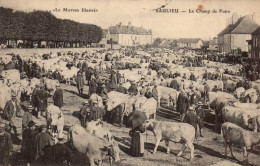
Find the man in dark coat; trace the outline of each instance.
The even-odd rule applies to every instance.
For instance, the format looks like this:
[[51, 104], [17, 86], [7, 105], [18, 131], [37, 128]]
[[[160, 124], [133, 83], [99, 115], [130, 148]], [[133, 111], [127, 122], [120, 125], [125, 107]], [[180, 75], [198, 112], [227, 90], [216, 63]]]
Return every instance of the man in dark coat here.
[[11, 134], [5, 131], [5, 127], [6, 127], [4, 123], [0, 122], [0, 165], [9, 165], [10, 163], [9, 159], [11, 158], [13, 150], [13, 146], [11, 136]]
[[47, 106], [48, 92], [44, 89], [44, 85], [41, 85], [40, 90], [39, 89], [36, 96], [37, 100], [36, 98], [37, 102], [37, 112], [38, 112], [36, 117], [39, 118], [39, 114], [41, 113], [41, 116], [45, 117], [44, 113], [46, 110]]
[[198, 134], [197, 133], [197, 127], [199, 123], [199, 119], [195, 111], [195, 110], [194, 106], [190, 106], [189, 109], [189, 110], [186, 115], [184, 119], [184, 122], [189, 124], [193, 126], [195, 129], [195, 136], [197, 139]]
[[88, 101], [84, 101], [83, 104], [82, 108], [81, 106], [79, 113], [80, 111], [80, 119], [79, 117], [81, 124], [81, 126], [85, 128], [86, 127], [86, 123], [90, 121], [91, 120], [90, 113], [90, 109], [88, 107]]
[[136, 85], [133, 81], [131, 84], [131, 85], [128, 90], [128, 93], [132, 95], [137, 95], [138, 94], [138, 90]]
[[61, 89], [59, 84], [55, 87], [57, 88], [55, 92], [54, 93], [53, 97], [54, 105], [60, 108], [63, 106], [63, 93], [62, 89]]
[[236, 89], [240, 87], [243, 87], [243, 84], [242, 80], [238, 80], [240, 81], [236, 84]]
[[80, 72], [76, 78], [75, 77], [76, 84], [78, 91], [78, 92], [80, 96], [83, 92], [84, 81], [82, 77], [82, 75]]
[[88, 86], [90, 83], [91, 78], [92, 74], [90, 66], [89, 68], [87, 68], [85, 72], [86, 79], [88, 82]]
[[53, 144], [53, 142], [50, 135], [47, 132], [46, 134], [47, 128], [47, 126], [46, 125], [42, 125], [40, 128], [40, 132], [36, 135], [33, 143], [34, 144], [34, 148], [35, 158], [38, 162], [40, 164], [44, 164], [43, 155], [44, 157], [44, 151], [42, 150], [48, 146], [54, 145]]
[[115, 72], [113, 71], [112, 70], [111, 79], [111, 87], [113, 90], [116, 89], [118, 83], [117, 82], [117, 76]]
[[87, 63], [85, 62], [87, 61], [83, 61], [82, 66], [82, 71], [85, 72], [86, 72], [86, 71], [88, 67]]
[[39, 90], [39, 86], [40, 85], [36, 84], [34, 89], [33, 90], [31, 98], [32, 102], [32, 104], [35, 108], [39, 107], [36, 105], [38, 104], [37, 97], [36, 98], [37, 94], [37, 93], [40, 89]]
[[189, 99], [187, 95], [187, 93], [186, 95], [183, 91], [179, 94], [177, 102], [177, 111], [180, 112], [180, 121], [183, 122], [188, 109], [190, 104]]
[[30, 106], [27, 106], [27, 111], [24, 113], [22, 121], [22, 132], [27, 128], [29, 123], [32, 119], [32, 110], [34, 109], [32, 105], [28, 105]]
[[77, 63], [77, 68], [80, 69], [82, 68], [82, 63], [79, 61], [78, 65]]
[[202, 132], [203, 127], [204, 129], [204, 123], [205, 113], [203, 108], [202, 107], [202, 102], [199, 102], [198, 105], [199, 106], [195, 108], [196, 113], [198, 117], [199, 122], [200, 136], [203, 137]]
[[35, 122], [33, 121], [29, 121], [28, 126], [23, 132], [22, 135], [22, 144], [21, 153], [22, 153], [24, 158], [28, 164], [31, 164], [33, 161], [35, 157], [34, 154], [34, 144], [33, 144], [35, 136], [36, 136], [37, 132], [35, 129]]
[[92, 75], [92, 78], [89, 84], [89, 95], [90, 97], [93, 93], [97, 93], [97, 91], [98, 85], [96, 80]]
[[17, 136], [17, 129], [15, 125], [14, 124], [14, 118], [16, 117], [20, 117], [20, 105], [19, 107], [18, 102], [16, 98], [16, 94], [12, 94], [12, 99], [6, 102], [4, 109], [4, 117], [9, 121], [10, 129], [13, 129], [14, 132]]
[[171, 81], [170, 86], [170, 87], [179, 91], [180, 87], [179, 82], [178, 84], [177, 79], [176, 81], [175, 79]]

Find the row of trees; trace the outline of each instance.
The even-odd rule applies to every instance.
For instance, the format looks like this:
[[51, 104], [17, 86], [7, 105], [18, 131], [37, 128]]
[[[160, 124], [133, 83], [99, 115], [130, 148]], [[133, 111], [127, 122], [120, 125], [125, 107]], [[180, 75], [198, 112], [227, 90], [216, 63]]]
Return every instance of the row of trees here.
[[63, 19], [58, 19], [53, 15], [49, 12], [41, 11], [34, 11], [29, 13], [20, 11], [13, 11], [12, 9], [0, 7], [0, 45], [10, 40], [16, 40], [14, 41], [22, 40], [26, 43], [30, 43], [31, 47], [35, 42], [41, 43], [41, 41], [46, 41], [48, 46], [48, 43], [54, 43], [54, 48], [57, 44], [62, 42], [66, 46], [71, 46], [76, 43], [79, 44], [87, 44], [96, 43], [100, 42], [103, 33], [101, 28], [95, 25], [91, 24], [87, 24], [79, 23], [71, 20]]

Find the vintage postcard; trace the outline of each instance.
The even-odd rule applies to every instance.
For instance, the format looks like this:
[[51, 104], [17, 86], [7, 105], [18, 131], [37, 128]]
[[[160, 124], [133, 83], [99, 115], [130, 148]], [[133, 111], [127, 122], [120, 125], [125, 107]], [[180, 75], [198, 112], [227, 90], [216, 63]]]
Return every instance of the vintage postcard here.
[[0, 0], [0, 165], [56, 165], [76, 165], [157, 166], [187, 166], [217, 166], [260, 165], [260, 21], [260, 0], [43, 0]]

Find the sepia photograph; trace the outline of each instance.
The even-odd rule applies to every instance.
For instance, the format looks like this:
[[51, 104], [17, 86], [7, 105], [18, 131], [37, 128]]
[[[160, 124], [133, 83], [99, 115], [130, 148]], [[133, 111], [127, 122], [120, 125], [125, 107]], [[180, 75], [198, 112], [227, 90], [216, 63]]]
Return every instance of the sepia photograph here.
[[260, 0], [43, 0], [0, 0], [0, 166], [207, 166], [260, 166]]

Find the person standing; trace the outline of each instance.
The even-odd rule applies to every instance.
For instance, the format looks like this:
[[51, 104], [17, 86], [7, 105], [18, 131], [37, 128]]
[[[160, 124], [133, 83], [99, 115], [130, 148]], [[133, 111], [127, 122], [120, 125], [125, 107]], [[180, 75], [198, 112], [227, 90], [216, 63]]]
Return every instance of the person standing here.
[[27, 111], [24, 113], [22, 121], [22, 134], [23, 132], [27, 127], [30, 121], [32, 121], [32, 110], [34, 109], [32, 105], [30, 105], [27, 107]]
[[93, 75], [89, 84], [89, 96], [93, 95], [92, 94], [97, 92], [98, 85], [96, 79], [94, 77]]
[[53, 144], [53, 142], [50, 135], [47, 132], [46, 134], [47, 130], [47, 126], [46, 125], [42, 125], [40, 128], [40, 132], [37, 134], [36, 135], [33, 143], [34, 145], [35, 160], [40, 164], [44, 164], [44, 158], [43, 160], [44, 152], [45, 151], [43, 151], [46, 146], [52, 146]]
[[132, 95], [137, 95], [138, 94], [138, 90], [136, 85], [135, 82], [132, 82], [131, 85], [128, 90], [128, 93]]
[[88, 108], [88, 101], [84, 101], [82, 104], [84, 105], [81, 107], [79, 113], [80, 111], [80, 119], [79, 117], [81, 124], [81, 126], [85, 128], [88, 121], [89, 122], [91, 120], [90, 117], [90, 110]]
[[186, 115], [184, 119], [184, 122], [189, 124], [193, 126], [195, 129], [195, 135], [196, 139], [198, 135], [197, 132], [197, 125], [199, 124], [198, 117], [195, 111], [194, 105], [193, 105], [191, 106], [190, 106], [188, 110], [189, 110]]
[[118, 82], [117, 81], [117, 76], [115, 72], [113, 71], [112, 70], [111, 79], [111, 86], [112, 90], [115, 90], [117, 87]]
[[33, 121], [29, 121], [27, 128], [23, 131], [22, 136], [22, 146], [21, 151], [25, 160], [26, 160], [28, 166], [29, 165], [33, 162], [33, 161], [35, 157], [34, 154], [34, 144], [33, 144], [35, 136], [36, 136], [37, 132], [35, 129], [35, 122]]
[[130, 130], [129, 135], [129, 136], [133, 138], [131, 138], [131, 142], [130, 151], [132, 156], [135, 157], [143, 157], [144, 155], [144, 137], [142, 133], [146, 132], [145, 131], [145, 130], [142, 126], [138, 126], [138, 127], [133, 128], [135, 129]]
[[83, 94], [83, 91], [84, 81], [81, 73], [78, 73], [78, 75], [75, 80], [76, 81], [76, 85], [78, 90], [79, 95]]
[[93, 106], [91, 107], [91, 111], [90, 115], [91, 113], [90, 117], [91, 115], [91, 120], [95, 121], [99, 119], [103, 120], [103, 115], [104, 117], [105, 112], [103, 108], [97, 106], [97, 101], [93, 101]]
[[199, 102], [198, 105], [195, 110], [198, 117], [198, 121], [200, 133], [200, 137], [203, 137], [202, 132], [203, 127], [204, 129], [204, 123], [205, 113], [203, 108], [202, 107], [203, 103], [202, 105], [202, 102]]
[[13, 150], [13, 146], [12, 142], [11, 135], [9, 132], [5, 131], [5, 123], [0, 123], [0, 165], [9, 165], [10, 163], [10, 161], [9, 160], [12, 155]]
[[180, 121], [183, 122], [188, 109], [190, 104], [189, 101], [189, 99], [187, 95], [183, 90], [179, 95], [178, 97], [177, 104], [177, 110], [180, 114]]
[[4, 116], [7, 121], [9, 121], [10, 129], [11, 130], [12, 128], [14, 132], [17, 136], [17, 129], [15, 125], [14, 124], [14, 118], [16, 117], [20, 117], [20, 105], [19, 107], [18, 102], [16, 98], [16, 94], [12, 94], [12, 99], [6, 102], [4, 109]]
[[62, 107], [64, 103], [63, 102], [63, 93], [62, 88], [61, 90], [59, 83], [56, 87], [56, 91], [54, 93], [53, 97], [54, 105], [60, 108]]
[[40, 89], [37, 93], [37, 114], [36, 118], [40, 119], [39, 118], [39, 114], [41, 114], [41, 116], [45, 117], [44, 113], [46, 110], [47, 106], [48, 92], [44, 89], [44, 85], [42, 85], [41, 84]]
[[39, 88], [39, 84], [36, 84], [34, 89], [33, 90], [31, 97], [31, 104], [34, 106], [32, 107], [38, 108], [37, 93], [40, 89]]

